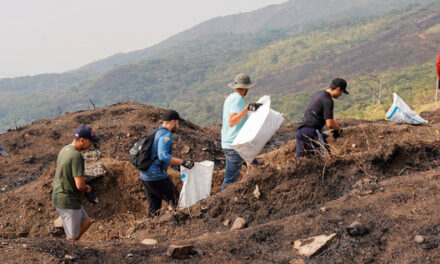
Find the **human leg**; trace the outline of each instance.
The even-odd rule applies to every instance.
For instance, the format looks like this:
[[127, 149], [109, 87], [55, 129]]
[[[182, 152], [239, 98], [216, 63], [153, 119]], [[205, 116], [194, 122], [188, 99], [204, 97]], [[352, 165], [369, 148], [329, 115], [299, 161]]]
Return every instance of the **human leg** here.
[[298, 130], [296, 136], [297, 142], [296, 151], [297, 157], [302, 157], [311, 155], [315, 155], [316, 153], [320, 151], [320, 144], [316, 141], [319, 141], [317, 133], [315, 129], [305, 127]]
[[227, 184], [235, 183], [238, 179], [239, 174], [241, 167], [243, 163], [243, 159], [240, 156], [235, 150], [231, 149], [224, 149], [224, 151], [226, 158], [226, 162], [225, 175], [222, 187], [222, 192]]
[[162, 198], [175, 208], [177, 207], [179, 199], [180, 194], [176, 187], [169, 177], [165, 178], [167, 179], [161, 180], [161, 186]]
[[78, 238], [75, 240], [79, 240], [82, 236], [90, 227], [94, 222], [94, 219], [89, 217], [86, 212], [84, 208], [82, 206], [81, 211], [82, 211], [80, 229]]
[[[83, 208], [79, 209], [70, 209], [56, 208], [60, 215], [62, 220], [64, 230], [68, 240], [78, 240], [85, 231], [90, 227], [91, 221]], [[87, 226], [87, 224], [82, 224], [86, 222], [90, 222]], [[83, 227], [81, 230], [81, 225]]]
[[156, 188], [154, 188], [154, 182], [141, 180], [143, 186], [145, 190], [147, 201], [149, 205], [148, 211], [147, 218], [152, 218], [157, 215], [160, 209], [162, 204], [162, 200], [161, 196], [156, 193]]

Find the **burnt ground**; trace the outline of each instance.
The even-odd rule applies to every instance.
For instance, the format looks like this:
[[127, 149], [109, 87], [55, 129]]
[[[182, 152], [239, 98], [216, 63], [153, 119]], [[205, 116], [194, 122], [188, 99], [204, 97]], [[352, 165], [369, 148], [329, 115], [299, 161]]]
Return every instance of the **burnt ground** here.
[[[1, 186], [8, 185], [0, 194], [0, 263], [167, 263], [310, 263], [439, 263], [440, 230], [437, 203], [440, 196], [439, 174], [440, 170], [440, 120], [438, 112], [423, 113], [431, 124], [424, 126], [394, 125], [384, 121], [370, 122], [355, 120], [345, 120], [344, 138], [330, 141], [332, 153], [330, 157], [295, 158], [295, 127], [282, 127], [259, 159], [262, 164], [257, 167], [251, 167], [248, 174], [243, 170], [238, 183], [231, 185], [223, 192], [219, 192], [224, 173], [221, 154], [218, 150], [219, 127], [201, 128], [187, 122], [176, 144], [175, 154], [191, 148], [185, 155], [194, 157], [199, 160], [210, 159], [220, 163], [214, 172], [212, 196], [187, 209], [169, 211], [152, 220], [145, 220], [147, 206], [138, 173], [128, 161], [127, 151], [133, 141], [157, 122], [162, 110], [136, 104], [123, 103], [104, 109], [68, 114], [53, 120], [43, 120], [26, 127], [0, 135], [11, 155], [8, 159], [0, 158]], [[53, 228], [53, 221], [58, 216], [50, 202], [55, 163], [53, 159], [62, 146], [70, 142], [70, 133], [80, 122], [71, 125], [80, 116], [91, 118], [81, 121], [93, 126], [104, 137], [100, 148], [103, 153], [101, 161], [109, 171], [105, 176], [90, 183], [100, 197], [100, 203], [94, 206], [84, 200], [85, 208], [97, 221], [74, 248], [64, 240], [62, 231]], [[337, 233], [338, 237], [328, 248], [310, 259], [302, 258], [292, 246], [295, 240], [328, 233]], [[168, 257], [164, 254], [170, 244], [193, 244], [195, 250], [188, 260], [176, 260]], [[364, 236], [350, 237], [345, 228], [355, 220], [368, 225], [370, 232]], [[246, 219], [245, 229], [233, 231], [222, 223], [226, 220], [234, 221], [238, 216]], [[170, 169], [170, 176], [180, 189], [181, 183], [178, 170]], [[155, 247], [139, 244], [145, 238], [157, 239], [158, 243]], [[415, 235], [423, 235], [426, 240], [419, 245], [413, 241]], [[257, 199], [253, 193], [257, 184], [262, 195]], [[53, 131], [59, 131], [59, 139], [48, 137]], [[29, 156], [35, 157], [33, 163], [25, 162]], [[65, 255], [75, 255], [75, 260], [65, 259]], [[41, 148], [41, 143], [46, 143], [47, 148]]]

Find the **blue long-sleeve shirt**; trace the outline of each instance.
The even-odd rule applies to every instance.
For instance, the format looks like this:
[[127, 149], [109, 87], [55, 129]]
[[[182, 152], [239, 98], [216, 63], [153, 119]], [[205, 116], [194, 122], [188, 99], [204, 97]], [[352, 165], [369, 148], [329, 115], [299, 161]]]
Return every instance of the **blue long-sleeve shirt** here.
[[146, 181], [156, 181], [164, 179], [168, 177], [167, 172], [168, 167], [170, 162], [172, 158], [171, 154], [172, 148], [172, 133], [167, 129], [161, 126], [155, 136], [153, 143], [151, 152], [151, 156], [154, 161], [147, 171], [141, 171], [140, 176], [141, 180]]

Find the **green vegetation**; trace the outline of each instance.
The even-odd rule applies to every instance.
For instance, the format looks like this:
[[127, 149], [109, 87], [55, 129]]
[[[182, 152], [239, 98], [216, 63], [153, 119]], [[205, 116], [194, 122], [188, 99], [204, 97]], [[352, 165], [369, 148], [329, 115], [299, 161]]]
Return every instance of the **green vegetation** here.
[[[226, 86], [238, 72], [251, 72], [252, 79], [260, 78], [261, 83], [247, 100], [252, 102], [264, 93], [272, 95], [273, 108], [283, 113], [290, 123], [298, 122], [312, 93], [319, 89], [323, 89], [332, 76], [343, 73], [349, 81], [351, 95], [343, 98], [336, 103], [336, 111], [339, 116], [371, 119], [382, 118], [392, 99], [391, 92], [398, 92], [401, 97], [417, 110], [433, 107], [434, 64], [426, 61], [434, 61], [427, 48], [421, 49], [416, 39], [418, 34], [429, 31], [429, 41], [440, 39], [436, 30], [438, 23], [434, 14], [439, 11], [440, 3], [425, 6], [412, 6], [405, 9], [373, 17], [353, 18], [304, 26], [299, 30], [290, 28], [267, 29], [254, 33], [241, 34], [233, 33], [220, 33], [210, 34], [163, 50], [135, 63], [115, 67], [102, 74], [98, 73], [112, 63], [91, 65], [89, 72], [86, 68], [64, 74], [0, 80], [0, 90], [2, 94], [0, 101], [0, 131], [13, 127], [23, 125], [36, 119], [56, 116], [63, 112], [90, 108], [90, 97], [99, 108], [121, 101], [135, 101], [161, 107], [169, 107], [180, 111], [185, 118], [202, 125], [220, 123], [223, 100], [232, 90]], [[378, 104], [369, 86], [378, 88], [378, 84], [368, 79], [366, 72], [379, 73], [384, 82], [382, 97], [384, 105]], [[378, 63], [369, 60], [372, 51], [383, 60]], [[118, 54], [111, 63], [123, 57], [126, 63], [131, 59]], [[430, 18], [421, 25], [414, 26], [415, 21]], [[338, 58], [344, 58], [350, 62], [342, 65]], [[371, 44], [378, 47], [371, 50]]]

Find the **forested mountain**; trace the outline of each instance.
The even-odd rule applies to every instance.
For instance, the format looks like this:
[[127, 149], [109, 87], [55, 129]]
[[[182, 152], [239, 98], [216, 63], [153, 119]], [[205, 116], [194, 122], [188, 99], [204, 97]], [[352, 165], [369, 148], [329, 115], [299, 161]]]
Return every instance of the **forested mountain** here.
[[[274, 102], [274, 108], [284, 113], [290, 122], [298, 121], [310, 93], [327, 85], [334, 76], [349, 78], [352, 95], [343, 99], [336, 104], [339, 115], [361, 117], [377, 117], [383, 109], [372, 96], [369, 86], [376, 87], [375, 82], [358, 80], [366, 77], [367, 72], [383, 77], [387, 92], [394, 90], [400, 91], [419, 107], [425, 105], [435, 78], [434, 63], [440, 38], [440, 6], [439, 2], [423, 5], [406, 5], [410, 3], [424, 3], [433, 1], [373, 1], [317, 0], [307, 1], [299, 0], [271, 6], [249, 13], [213, 19], [197, 26], [151, 48], [126, 54], [120, 54], [63, 74], [51, 74], [0, 80], [0, 131], [38, 119], [55, 116], [62, 112], [71, 111], [91, 107], [89, 96], [97, 106], [105, 106], [120, 101], [130, 100], [180, 110], [184, 116], [200, 124], [220, 123], [222, 100], [231, 91], [226, 85], [239, 72], [248, 72], [260, 83], [251, 94], [250, 101], [263, 94], [271, 94]], [[396, 7], [400, 7], [385, 14], [376, 15]]]
[[107, 70], [112, 68], [155, 56], [168, 49], [177, 45], [208, 35], [220, 33], [255, 33], [261, 31], [275, 29], [284, 29], [293, 32], [297, 32], [306, 29], [310, 26], [316, 24], [350, 18], [376, 15], [384, 13], [396, 8], [402, 8], [412, 4], [421, 4], [433, 2], [433, 0], [355, 0], [291, 0], [282, 4], [272, 5], [250, 12], [214, 18], [195, 26], [176, 35], [152, 47], [132, 52], [126, 54], [122, 53], [110, 57], [81, 67], [80, 70], [91, 71], [98, 71]]

